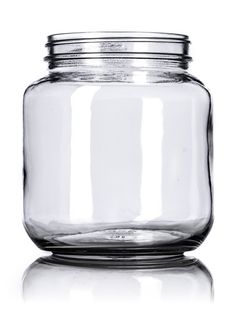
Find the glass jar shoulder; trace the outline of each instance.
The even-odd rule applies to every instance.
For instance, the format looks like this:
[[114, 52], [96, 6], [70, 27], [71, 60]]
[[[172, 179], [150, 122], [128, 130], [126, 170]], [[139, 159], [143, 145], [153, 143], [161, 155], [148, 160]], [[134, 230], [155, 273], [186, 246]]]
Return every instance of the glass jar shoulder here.
[[211, 99], [211, 95], [209, 90], [201, 80], [194, 76], [188, 73], [184, 75], [182, 82], [190, 88], [195, 95], [202, 95], [206, 97], [210, 100]]
[[209, 91], [200, 80], [189, 74], [183, 73], [185, 74], [166, 75], [161, 77], [156, 77], [155, 81], [150, 82], [147, 80], [140, 81], [126, 82], [83, 81], [79, 81], [68, 76], [67, 78], [63, 77], [59, 77], [55, 78], [50, 75], [40, 79], [27, 87], [24, 94], [24, 103], [34, 99], [42, 100], [44, 97], [56, 99], [60, 99], [70, 97], [75, 91], [93, 94], [102, 98], [136, 98], [159, 98], [163, 100], [183, 100], [199, 101], [207, 104], [211, 103]]
[[58, 100], [63, 101], [64, 98], [70, 96], [77, 87], [78, 89], [78, 84], [75, 84], [69, 80], [67, 81], [52, 80], [50, 76], [46, 76], [34, 82], [27, 87], [24, 93], [23, 100], [24, 106], [29, 105], [41, 104], [45, 100], [53, 100], [57, 101]]

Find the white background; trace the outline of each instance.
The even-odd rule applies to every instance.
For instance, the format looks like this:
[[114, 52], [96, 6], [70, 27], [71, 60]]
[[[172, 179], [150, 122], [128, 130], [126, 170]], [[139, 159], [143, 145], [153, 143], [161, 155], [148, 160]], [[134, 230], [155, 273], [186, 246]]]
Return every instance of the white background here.
[[[96, 30], [131, 30], [173, 32], [188, 34], [192, 42], [191, 53], [194, 60], [190, 67], [190, 72], [200, 78], [211, 91], [214, 103], [214, 174], [215, 224], [209, 236], [199, 249], [191, 253], [202, 261], [211, 272], [214, 282], [215, 297], [211, 305], [188, 304], [175, 307], [174, 311], [193, 312], [197, 309], [202, 312], [220, 313], [224, 311], [235, 313], [235, 292], [236, 270], [235, 264], [236, 212], [236, 140], [236, 81], [235, 74], [236, 44], [236, 12], [235, 1], [185, 0], [172, 1], [158, 0], [133, 1], [127, 0], [114, 1], [104, 0], [30, 1], [23, 0], [19, 1], [2, 1], [0, 11], [0, 52], [1, 56], [0, 75], [1, 84], [0, 93], [0, 214], [1, 255], [0, 262], [0, 313], [31, 312], [34, 306], [34, 312], [49, 312], [49, 307], [39, 299], [38, 303], [31, 305], [22, 299], [22, 277], [25, 270], [35, 259], [46, 254], [35, 247], [26, 234], [21, 224], [22, 218], [22, 96], [26, 86], [46, 73], [46, 65], [42, 60], [46, 53], [44, 46], [48, 34], [63, 32]], [[171, 299], [167, 305], [163, 305], [153, 297], [143, 301], [142, 312], [159, 313], [171, 307]], [[80, 304], [84, 304], [79, 297], [72, 305], [71, 312], [105, 312], [105, 305], [101, 304], [99, 308], [91, 303], [85, 308], [81, 308]], [[117, 304], [113, 303], [108, 312], [116, 312], [123, 301], [117, 298]], [[69, 300], [64, 307], [54, 305], [54, 312], [60, 310], [69, 311]], [[140, 312], [134, 300], [130, 312]]]

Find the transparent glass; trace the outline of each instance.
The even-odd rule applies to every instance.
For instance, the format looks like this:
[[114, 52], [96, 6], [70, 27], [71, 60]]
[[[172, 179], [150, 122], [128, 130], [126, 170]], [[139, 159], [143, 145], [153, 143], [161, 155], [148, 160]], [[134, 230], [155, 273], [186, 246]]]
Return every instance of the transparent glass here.
[[189, 57], [188, 52], [189, 38], [184, 35], [156, 33], [79, 33], [51, 35], [48, 39], [49, 57], [49, 75], [29, 86], [24, 94], [24, 225], [31, 239], [41, 248], [59, 255], [77, 255], [81, 258], [127, 260], [148, 259], [166, 255], [176, 255], [195, 248], [204, 240], [212, 225], [212, 195], [211, 172], [212, 150], [212, 108], [210, 94], [201, 82], [187, 72]]

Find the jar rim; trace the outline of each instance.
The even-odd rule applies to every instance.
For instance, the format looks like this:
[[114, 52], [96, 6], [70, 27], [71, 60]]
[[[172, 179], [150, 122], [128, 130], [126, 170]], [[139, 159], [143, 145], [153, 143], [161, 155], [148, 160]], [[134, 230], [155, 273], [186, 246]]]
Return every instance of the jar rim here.
[[170, 42], [177, 41], [189, 41], [189, 36], [184, 34], [176, 33], [161, 32], [139, 31], [90, 31], [86, 32], [78, 32], [58, 33], [52, 34], [48, 36], [48, 44], [51, 42], [55, 42], [80, 40], [84, 40], [89, 39], [87, 40], [112, 39], [127, 39], [125, 40], [134, 39], [138, 39], [157, 40]]

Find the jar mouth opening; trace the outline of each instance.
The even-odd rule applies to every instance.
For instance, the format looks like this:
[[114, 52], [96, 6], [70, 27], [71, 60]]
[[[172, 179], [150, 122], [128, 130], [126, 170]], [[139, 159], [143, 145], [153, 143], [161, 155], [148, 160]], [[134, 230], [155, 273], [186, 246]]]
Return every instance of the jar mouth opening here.
[[49, 68], [53, 68], [56, 66], [74, 66], [77, 61], [75, 60], [86, 59], [155, 59], [176, 62], [188, 63], [192, 59], [189, 55], [189, 45], [190, 43], [188, 35], [174, 33], [125, 31], [103, 31], [101, 32], [83, 32], [65, 33], [53, 34], [48, 36], [48, 41], [46, 45], [49, 53], [45, 60], [49, 62]]
[[91, 32], [81, 32], [61, 33], [53, 34], [48, 36], [48, 43], [47, 45], [53, 42], [62, 42], [67, 41], [65, 42], [80, 40], [97, 40], [110, 39], [114, 40], [125, 39], [123, 40], [136, 39], [157, 40], [173, 42], [174, 41], [189, 41], [189, 37], [184, 34], [173, 33], [157, 32], [150, 32], [128, 31], [95, 31]]

